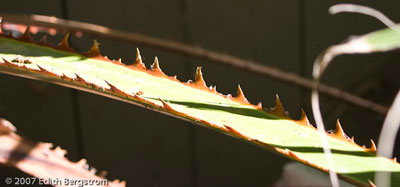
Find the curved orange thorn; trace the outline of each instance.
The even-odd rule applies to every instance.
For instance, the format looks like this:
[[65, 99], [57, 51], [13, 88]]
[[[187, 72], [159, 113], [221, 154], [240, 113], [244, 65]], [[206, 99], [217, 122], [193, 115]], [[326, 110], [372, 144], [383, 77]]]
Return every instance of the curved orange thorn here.
[[124, 97], [128, 97], [131, 96], [131, 95], [123, 91], [112, 84], [105, 80], [102, 80], [110, 87], [109, 90], [116, 95]]
[[140, 52], [138, 48], [136, 48], [136, 57], [135, 62], [130, 66], [135, 67], [139, 69], [145, 70], [146, 68], [145, 64], [143, 63], [142, 58], [140, 54]]
[[336, 130], [333, 135], [338, 139], [347, 140], [345, 141], [349, 140], [348, 136], [345, 133], [342, 127], [341, 126], [339, 119], [337, 119], [336, 126]]
[[271, 114], [282, 118], [287, 119], [289, 118], [280, 100], [278, 95], [276, 93], [276, 105], [272, 110], [272, 111], [268, 112]]
[[177, 111], [173, 109], [170, 105], [160, 98], [158, 98], [163, 105], [163, 108], [169, 111], [171, 111], [175, 112]]
[[154, 62], [151, 66], [151, 70], [156, 76], [167, 77], [169, 77], [165, 75], [165, 74], [161, 69], [159, 65], [159, 62], [157, 57], [155, 57]]
[[35, 65], [40, 69], [40, 72], [47, 74], [51, 76], [61, 77], [63, 75], [59, 75], [53, 72], [49, 71], [38, 64]]
[[47, 35], [43, 35], [40, 40], [39, 43], [39, 44], [46, 45], [47, 45]]
[[66, 34], [62, 40], [58, 45], [57, 48], [61, 49], [62, 50], [72, 51], [72, 50], [69, 45], [68, 43], [69, 35], [70, 37], [70, 32], [66, 33]]
[[249, 104], [249, 103], [242, 90], [239, 84], [238, 85], [237, 95], [234, 97], [234, 100], [238, 101], [240, 103], [245, 104]]
[[79, 74], [75, 73], [74, 73], [76, 77], [75, 79], [74, 77], [74, 81], [84, 84], [88, 84], [87, 83]]
[[213, 86], [211, 90], [212, 92], [217, 94], [218, 92], [216, 88], [216, 86]]
[[257, 103], [256, 108], [261, 110], [262, 108], [263, 110], [262, 106], [262, 102], [258, 102], [258, 105]]
[[101, 57], [101, 53], [99, 48], [99, 44], [96, 39], [95, 41], [94, 39], [94, 42], [92, 46], [88, 52], [84, 53], [86, 56], [93, 57]]
[[13, 63], [9, 61], [4, 58], [2, 58], [5, 65], [10, 67], [14, 67], [21, 68], [24, 66], [22, 64], [20, 67], [20, 65]]
[[22, 36], [19, 38], [20, 40], [31, 41], [32, 41], [32, 39], [30, 35], [30, 26], [28, 25]]
[[302, 108], [301, 111], [302, 115], [300, 119], [301, 120], [296, 120], [297, 123], [303, 126], [309, 127], [313, 127], [310, 123], [308, 119], [304, 110]]
[[190, 84], [197, 88], [204, 90], [208, 90], [208, 89], [205, 82], [203, 78], [202, 71], [201, 72], [202, 67], [198, 67], [196, 70], [195, 79], [195, 81]]
[[369, 148], [364, 149], [368, 152], [370, 152], [376, 154], [377, 151], [376, 146], [376, 145], [372, 139], [370, 139], [371, 145], [371, 147]]

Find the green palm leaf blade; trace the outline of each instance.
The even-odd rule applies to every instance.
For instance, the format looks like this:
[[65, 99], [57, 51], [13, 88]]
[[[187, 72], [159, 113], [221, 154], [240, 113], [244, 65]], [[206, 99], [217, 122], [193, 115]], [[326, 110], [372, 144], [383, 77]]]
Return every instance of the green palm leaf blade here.
[[[48, 82], [78, 89], [134, 104], [195, 123], [241, 139], [325, 172], [329, 169], [321, 145], [319, 132], [309, 124], [305, 116], [302, 120], [296, 121], [286, 116], [278, 99], [275, 111], [269, 112], [247, 102], [240, 88], [236, 97], [226, 96], [215, 91], [215, 89], [206, 87], [199, 68], [194, 82], [182, 83], [174, 78], [164, 75], [159, 67], [157, 59], [153, 65], [153, 70], [144, 69], [139, 55], [136, 64], [128, 66], [121, 63], [105, 59], [100, 56], [96, 43], [89, 53], [85, 55], [74, 52], [69, 49], [65, 39], [59, 47], [52, 47], [27, 41], [30, 38], [23, 40], [0, 36], [0, 72]], [[331, 146], [335, 168], [330, 168], [336, 171], [341, 178], [353, 184], [364, 186], [368, 186], [368, 181], [373, 179], [376, 171], [392, 171], [392, 184], [400, 184], [400, 165], [395, 161], [375, 156], [374, 149], [367, 149], [359, 146], [351, 140], [346, 139], [339, 125], [336, 134], [328, 134], [327, 138]]]

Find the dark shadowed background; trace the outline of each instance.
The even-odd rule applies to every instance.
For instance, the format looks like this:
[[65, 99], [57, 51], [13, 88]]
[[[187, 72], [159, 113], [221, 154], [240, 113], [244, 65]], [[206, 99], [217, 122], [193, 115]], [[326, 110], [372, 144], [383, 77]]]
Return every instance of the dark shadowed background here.
[[[14, 123], [20, 134], [36, 141], [51, 142], [68, 150], [68, 158], [74, 161], [84, 157], [97, 169], [109, 171], [108, 179], [125, 179], [129, 186], [192, 186], [196, 187], [221, 186], [270, 186], [280, 177], [283, 164], [289, 160], [244, 142], [180, 120], [138, 107], [99, 96], [45, 83], [0, 74], [0, 115]], [[338, 3], [356, 3], [370, 6], [383, 12], [396, 22], [400, 22], [399, 1], [322, 1], [318, 0], [248, 1], [221, 0], [217, 1], [164, 0], [144, 1], [129, 0], [96, 1], [37, 0], [33, 1], [13, 0], [1, 2], [0, 13], [15, 13], [52, 15], [62, 18], [98, 24], [114, 28], [187, 43], [261, 62], [267, 65], [310, 78], [312, 64], [317, 55], [329, 46], [340, 42], [352, 35], [359, 35], [383, 28], [383, 24], [373, 18], [356, 14], [328, 15], [328, 7]], [[219, 91], [225, 94], [236, 92], [236, 84], [240, 84], [251, 103], [262, 101], [264, 107], [274, 107], [275, 93], [279, 95], [285, 107], [293, 118], [300, 118], [300, 109], [304, 108], [312, 121], [312, 116], [308, 90], [239, 70], [154, 49], [84, 35], [83, 39], [71, 38], [71, 44], [76, 50], [87, 51], [95, 38], [101, 43], [101, 52], [112, 59], [121, 58], [128, 64], [134, 62], [136, 46], [140, 48], [144, 61], [149, 66], [157, 55], [164, 71], [169, 75], [177, 75], [181, 81], [192, 79], [196, 66], [202, 66], [206, 82], [217, 86]], [[394, 52], [365, 55], [342, 56], [334, 60], [323, 77], [322, 82], [362, 96], [389, 107], [400, 85], [400, 51]], [[369, 146], [369, 139], [377, 140], [384, 116], [322, 95], [322, 111], [328, 129], [334, 129], [336, 119], [340, 117], [343, 128], [349, 136], [355, 136], [356, 143]], [[26, 176], [14, 169], [0, 167], [0, 176]], [[54, 44], [61, 41], [62, 35], [47, 38]]]

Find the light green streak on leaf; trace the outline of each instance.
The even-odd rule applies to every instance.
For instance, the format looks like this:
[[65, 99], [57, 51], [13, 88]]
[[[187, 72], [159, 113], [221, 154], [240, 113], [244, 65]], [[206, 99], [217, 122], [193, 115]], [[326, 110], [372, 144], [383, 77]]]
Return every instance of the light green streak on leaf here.
[[[299, 158], [321, 168], [328, 168], [321, 146], [319, 134], [317, 130], [302, 126], [291, 120], [281, 119], [270, 115], [263, 111], [257, 110], [251, 106], [238, 103], [215, 94], [193, 88], [172, 80], [153, 76], [147, 73], [126, 68], [126, 67], [101, 60], [88, 58], [75, 54], [37, 45], [0, 37], [0, 57], [11, 61], [16, 55], [20, 55], [31, 58], [32, 64], [26, 64], [26, 66], [34, 67], [38, 64], [55, 72], [73, 77], [75, 72], [84, 78], [104, 87], [108, 87], [104, 80], [129, 93], [143, 92], [142, 98], [157, 104], [161, 105], [160, 98], [167, 102], [173, 109], [185, 114], [211, 123], [222, 128], [226, 124], [247, 137], [258, 140], [274, 147], [293, 151]], [[392, 171], [393, 184], [400, 185], [400, 165], [387, 159], [374, 156], [366, 152], [361, 148], [350, 143], [327, 136], [332, 152], [332, 156], [336, 171], [348, 181], [362, 183], [366, 185], [368, 180], [373, 180], [374, 171]], [[371, 41], [375, 42], [377, 46], [382, 40], [371, 34]], [[389, 30], [379, 35], [391, 35]], [[400, 39], [400, 34], [395, 37]]]
[[391, 28], [388, 28], [373, 32], [368, 34], [364, 36], [369, 44], [370, 44], [374, 51], [386, 51], [396, 49], [400, 47], [400, 26], [397, 26], [398, 29], [395, 30]]

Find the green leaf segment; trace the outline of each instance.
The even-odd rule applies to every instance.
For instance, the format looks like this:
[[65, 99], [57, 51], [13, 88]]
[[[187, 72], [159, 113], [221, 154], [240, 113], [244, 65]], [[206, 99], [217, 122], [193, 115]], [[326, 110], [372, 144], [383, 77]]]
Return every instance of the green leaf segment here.
[[195, 123], [241, 139], [302, 163], [326, 172], [331, 169], [335, 170], [342, 179], [353, 184], [363, 186], [369, 186], [377, 171], [392, 171], [392, 184], [400, 186], [400, 166], [397, 161], [375, 156], [376, 149], [373, 142], [370, 148], [361, 147], [345, 135], [339, 123], [335, 133], [326, 133], [332, 152], [333, 161], [335, 168], [328, 168], [320, 141], [320, 134], [308, 121], [304, 112], [301, 120], [293, 120], [287, 116], [278, 97], [275, 108], [267, 111], [262, 108], [261, 104], [253, 105], [248, 102], [239, 86], [235, 97], [218, 93], [215, 87], [207, 87], [202, 75], [201, 68], [197, 69], [194, 81], [180, 82], [174, 77], [169, 77], [162, 72], [157, 57], [154, 62], [151, 69], [146, 69], [138, 50], [135, 63], [127, 66], [120, 61], [109, 60], [101, 55], [96, 41], [88, 53], [76, 53], [68, 45], [68, 34], [58, 46], [50, 46], [46, 43], [45, 38], [38, 43], [33, 42], [27, 31], [23, 36], [18, 38], [2, 35], [0, 37], [0, 72], [48, 82], [78, 89], [134, 104]]
[[373, 51], [386, 51], [390, 50], [397, 49], [400, 47], [400, 25], [397, 25], [392, 28], [383, 29], [378, 31], [373, 32], [364, 36], [364, 37], [367, 41], [368, 45], [369, 44]]

